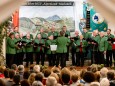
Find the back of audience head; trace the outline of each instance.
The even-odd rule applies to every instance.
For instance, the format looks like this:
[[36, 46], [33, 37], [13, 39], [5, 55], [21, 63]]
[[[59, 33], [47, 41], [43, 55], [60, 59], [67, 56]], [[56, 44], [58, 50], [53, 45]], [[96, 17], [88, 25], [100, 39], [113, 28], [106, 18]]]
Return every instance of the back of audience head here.
[[35, 80], [36, 73], [31, 73], [28, 79], [28, 81], [30, 84], [31, 86], [32, 84]]
[[78, 75], [75, 73], [74, 72], [71, 76], [71, 79], [73, 83], [76, 83], [78, 80]]
[[80, 78], [83, 79], [84, 74], [88, 71], [85, 69], [84, 69], [80, 71]]
[[46, 86], [56, 86], [57, 82], [57, 80], [53, 77], [51, 76], [50, 75], [46, 81]]
[[2, 73], [4, 73], [4, 69], [1, 65], [0, 68], [0, 73], [4, 74]]
[[57, 74], [61, 73], [60, 72], [60, 69], [59, 68], [54, 66], [51, 70], [53, 72]]
[[59, 77], [56, 73], [52, 73], [49, 75], [55, 78], [56, 78], [57, 82], [59, 82]]
[[26, 70], [25, 72], [24, 70], [23, 79], [28, 79], [30, 75], [30, 72]]
[[109, 80], [107, 78], [103, 78], [100, 82], [100, 86], [110, 86]]
[[33, 68], [33, 70], [35, 73], [39, 73], [40, 71], [40, 66], [39, 65], [35, 65]]
[[63, 84], [68, 84], [70, 80], [70, 72], [67, 68], [63, 68], [61, 72], [61, 77]]
[[11, 70], [12, 69], [16, 71], [18, 67], [16, 66], [18, 65], [14, 64], [11, 66]]
[[12, 69], [10, 69], [9, 72], [9, 78], [12, 79], [13, 79], [14, 75], [15, 75], [15, 71]]
[[21, 80], [21, 86], [30, 86], [29, 82], [27, 80], [23, 80], [22, 82]]
[[16, 74], [15, 76], [14, 74], [13, 80], [15, 84], [19, 84], [20, 82], [20, 75]]
[[34, 81], [32, 84], [32, 86], [43, 86], [42, 82], [38, 81]]
[[114, 70], [110, 70], [109, 72], [108, 70], [107, 76], [108, 80], [114, 80], [115, 78], [115, 71]]
[[18, 68], [19, 73], [20, 72], [24, 72], [24, 66], [23, 65], [19, 65]]
[[100, 83], [98, 82], [91, 82], [90, 86], [100, 86]]
[[5, 78], [9, 78], [9, 69], [7, 67], [4, 71], [4, 74]]
[[100, 70], [101, 79], [102, 78], [108, 77], [107, 76], [108, 69], [104, 67]]
[[94, 81], [95, 81], [95, 77], [93, 73], [88, 71], [84, 74], [83, 79], [84, 81], [88, 83], [90, 83]]
[[47, 68], [48, 69], [45, 69], [43, 73], [44, 73], [44, 77], [46, 77], [46, 78], [51, 74], [51, 70]]
[[100, 80], [100, 72], [98, 70], [95, 74], [94, 72], [95, 77], [95, 81], [99, 82]]
[[35, 77], [35, 81], [40, 81], [41, 83], [43, 79], [43, 75], [41, 73], [37, 73]]
[[6, 86], [4, 81], [1, 79], [0, 80], [0, 86]]

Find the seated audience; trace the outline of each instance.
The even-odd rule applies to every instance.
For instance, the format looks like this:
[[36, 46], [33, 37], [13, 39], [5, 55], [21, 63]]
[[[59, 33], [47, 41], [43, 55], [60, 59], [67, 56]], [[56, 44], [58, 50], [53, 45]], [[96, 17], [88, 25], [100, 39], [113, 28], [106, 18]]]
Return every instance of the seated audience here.
[[44, 86], [45, 84], [46, 86], [46, 81], [50, 74], [51, 74], [51, 70], [49, 69], [44, 69], [43, 71], [44, 77], [42, 82]]
[[4, 78], [4, 74], [2, 73], [4, 73], [4, 69], [1, 65], [0, 67], [0, 79]]
[[6, 86], [3, 80], [1, 78], [0, 81], [0, 86]]
[[90, 86], [100, 86], [100, 83], [98, 82], [91, 82]]
[[27, 69], [25, 72], [24, 70], [23, 79], [29, 80], [28, 79], [30, 75], [30, 73]]
[[89, 86], [91, 82], [95, 81], [95, 77], [93, 73], [89, 71], [88, 71], [84, 74], [83, 79], [85, 82], [84, 86]]
[[61, 72], [61, 79], [63, 83], [63, 85], [70, 85], [69, 82], [71, 77], [70, 76], [70, 72], [67, 68], [63, 68]]
[[83, 79], [84, 74], [88, 71], [85, 69], [84, 69], [80, 71], [80, 80], [79, 78], [78, 83], [86, 84], [85, 83], [85, 81]]
[[69, 86], [76, 86], [80, 83], [76, 82], [78, 81], [78, 75], [76, 73], [72, 73], [71, 76], [72, 84]]
[[115, 86], [115, 71], [114, 70], [110, 70], [107, 74], [107, 77], [110, 83], [110, 86]]
[[28, 79], [29, 84], [32, 85], [32, 84], [35, 80], [36, 73], [31, 73]]
[[5, 82], [6, 86], [12, 86], [14, 84], [13, 80], [14, 74], [15, 76], [15, 71], [12, 69], [10, 69], [9, 72], [9, 77], [10, 79]]
[[21, 86], [20, 83], [20, 75], [16, 74], [13, 78], [14, 84], [11, 86]]
[[18, 73], [16, 73], [20, 75], [20, 80], [23, 80], [24, 68], [24, 66], [23, 65], [19, 65], [18, 68]]
[[104, 67], [100, 70], [100, 82], [103, 78], [107, 78], [107, 75], [108, 69]]
[[14, 64], [11, 66], [11, 70], [12, 68], [15, 72], [16, 74], [18, 69], [18, 68], [16, 64]]
[[100, 82], [100, 86], [110, 86], [109, 80], [106, 78], [102, 78], [102, 80]]
[[33, 70], [35, 73], [39, 73], [40, 71], [40, 66], [39, 65], [35, 65], [33, 68]]
[[38, 73], [37, 75], [36, 73], [35, 80], [32, 84], [32, 86], [43, 86], [42, 79], [43, 81], [43, 75], [40, 73]]
[[57, 85], [57, 81], [56, 78], [55, 78], [51, 76], [49, 76], [46, 81], [46, 86], [56, 86]]
[[22, 80], [21, 82], [21, 86], [31, 86], [28, 81], [29, 80]]

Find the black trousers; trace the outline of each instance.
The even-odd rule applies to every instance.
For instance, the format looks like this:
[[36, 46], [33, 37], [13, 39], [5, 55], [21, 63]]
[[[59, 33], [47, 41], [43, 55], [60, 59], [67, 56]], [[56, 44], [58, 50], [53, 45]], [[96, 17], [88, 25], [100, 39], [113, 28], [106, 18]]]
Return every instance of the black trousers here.
[[76, 63], [77, 61], [77, 66], [84, 66], [84, 59], [85, 53], [83, 52], [76, 52], [76, 60], [77, 58]]
[[76, 55], [76, 50], [74, 49], [71, 50], [72, 58], [72, 64], [73, 66], [77, 65], [76, 62], [76, 58], [75, 53]]
[[11, 67], [11, 65], [14, 64], [14, 60], [15, 54], [6, 54], [6, 64], [10, 69]]
[[92, 55], [91, 58], [92, 62], [91, 60], [92, 64], [99, 64], [99, 58], [98, 53], [99, 55], [98, 51], [92, 51]]
[[62, 68], [66, 67], [66, 53], [58, 53], [56, 59], [56, 65], [58, 68], [59, 63], [60, 64]]
[[35, 55], [36, 62], [38, 65], [41, 60], [41, 64], [43, 67], [45, 59], [45, 54], [42, 52], [36, 52], [36, 57]]
[[102, 51], [103, 52], [99, 51], [99, 64], [104, 64], [105, 66], [105, 63], [104, 52]]
[[114, 68], [115, 66], [115, 50], [112, 50], [113, 57], [114, 63]]
[[67, 46], [67, 50], [66, 57], [66, 61], [69, 61], [69, 46]]
[[112, 66], [112, 50], [107, 50], [106, 55], [106, 65], [107, 67]]
[[26, 66], [30, 65], [28, 64], [30, 61], [30, 64], [33, 64], [33, 52], [27, 52], [26, 55]]
[[22, 52], [18, 53], [17, 52], [15, 59], [14, 58], [15, 64], [20, 65], [24, 64], [23, 63], [24, 53]]
[[49, 66], [53, 66], [56, 65], [56, 54], [47, 54], [49, 63]]

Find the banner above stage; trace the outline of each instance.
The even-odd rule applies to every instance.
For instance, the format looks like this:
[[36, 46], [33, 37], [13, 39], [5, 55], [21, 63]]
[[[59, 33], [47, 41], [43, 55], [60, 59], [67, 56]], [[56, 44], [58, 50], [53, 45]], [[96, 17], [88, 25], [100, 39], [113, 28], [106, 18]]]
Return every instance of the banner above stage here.
[[27, 2], [28, 3], [24, 6], [74, 6], [75, 5], [73, 1], [31, 1]]

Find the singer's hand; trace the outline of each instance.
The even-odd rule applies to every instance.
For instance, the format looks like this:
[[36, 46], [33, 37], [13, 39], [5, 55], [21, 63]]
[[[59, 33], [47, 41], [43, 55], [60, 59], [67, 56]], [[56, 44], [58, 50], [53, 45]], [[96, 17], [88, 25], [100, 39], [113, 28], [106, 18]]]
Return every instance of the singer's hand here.
[[104, 54], [106, 54], [106, 51], [104, 51]]

